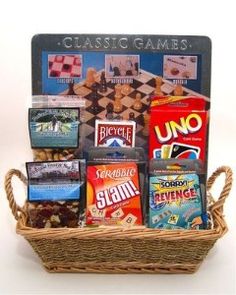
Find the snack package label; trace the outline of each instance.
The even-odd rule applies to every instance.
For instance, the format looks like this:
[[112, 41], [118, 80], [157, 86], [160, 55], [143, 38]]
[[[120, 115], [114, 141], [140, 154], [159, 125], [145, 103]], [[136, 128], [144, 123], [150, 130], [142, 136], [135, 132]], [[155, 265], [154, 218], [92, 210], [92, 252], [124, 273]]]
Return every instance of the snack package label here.
[[82, 176], [85, 172], [84, 166], [86, 161], [82, 159], [75, 159], [70, 161], [34, 162], [30, 162], [26, 163], [26, 167], [28, 179], [28, 201], [55, 201], [76, 200], [80, 200], [82, 186], [84, 185], [84, 177]]
[[65, 109], [53, 108], [51, 109], [29, 109], [29, 128], [32, 148], [77, 148], [79, 141], [78, 137], [79, 133], [79, 109]]
[[202, 218], [203, 214], [199, 178], [197, 174], [183, 174], [179, 175], [170, 175], [150, 176], [149, 191], [149, 227], [153, 228], [174, 229], [180, 228], [191, 229], [200, 229], [204, 227], [204, 223]]
[[134, 163], [117, 163], [115, 164], [88, 166], [87, 169], [87, 218], [86, 224], [90, 225], [92, 224], [97, 225], [120, 225], [124, 226], [141, 225], [142, 221], [141, 200], [137, 165]]
[[149, 158], [159, 158], [166, 159], [170, 158], [185, 159], [201, 159], [204, 163], [206, 160], [207, 150], [207, 133], [208, 115], [207, 111], [195, 111], [179, 109], [153, 108], [151, 111], [150, 128], [149, 151]]
[[71, 184], [72, 183], [57, 184], [53, 184], [49, 183], [51, 184], [44, 184], [38, 185], [30, 184], [28, 188], [28, 200], [31, 201], [43, 201], [48, 200], [52, 201], [69, 200], [79, 200], [80, 198], [81, 183], [77, 183]]
[[81, 178], [81, 170], [80, 168], [81, 160], [75, 159], [74, 160], [68, 161], [55, 161], [49, 162], [51, 161], [43, 162], [32, 162], [26, 163], [27, 173], [30, 180], [34, 179], [35, 180], [37, 179], [42, 181], [46, 179], [71, 179], [80, 180]]

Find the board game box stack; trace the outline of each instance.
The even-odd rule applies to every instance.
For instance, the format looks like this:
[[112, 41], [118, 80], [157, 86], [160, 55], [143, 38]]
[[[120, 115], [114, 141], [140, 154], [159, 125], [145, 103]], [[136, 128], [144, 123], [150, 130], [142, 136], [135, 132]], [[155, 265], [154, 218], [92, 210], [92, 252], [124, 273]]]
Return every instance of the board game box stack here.
[[[132, 35], [35, 35], [32, 40], [32, 106], [29, 110], [29, 133], [35, 162], [27, 164], [29, 181], [28, 190], [29, 211], [31, 218], [31, 224], [39, 227], [82, 226], [145, 226], [155, 228], [184, 228], [203, 229], [207, 227], [205, 189], [207, 162], [210, 96], [210, 67], [211, 47], [210, 40], [206, 37], [181, 36]], [[196, 209], [197, 213], [192, 215], [190, 211]], [[193, 193], [189, 199], [187, 192]], [[37, 174], [37, 179], [31, 176]]]

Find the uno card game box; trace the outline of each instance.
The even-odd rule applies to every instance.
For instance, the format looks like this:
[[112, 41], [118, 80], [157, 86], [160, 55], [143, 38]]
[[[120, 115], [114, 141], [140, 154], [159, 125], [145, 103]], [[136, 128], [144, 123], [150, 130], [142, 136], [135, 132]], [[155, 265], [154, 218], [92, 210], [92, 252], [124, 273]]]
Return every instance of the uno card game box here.
[[142, 225], [142, 219], [141, 198], [138, 172], [137, 164], [132, 162], [128, 163], [119, 163], [103, 165], [87, 166], [87, 217], [86, 221], [87, 225], [120, 225], [125, 226]]
[[[151, 106], [150, 132], [149, 145], [149, 158], [166, 159], [170, 158], [183, 159], [201, 159], [205, 164], [207, 155], [208, 135], [208, 122], [209, 118], [208, 109], [208, 101], [202, 97], [157, 97], [153, 99]], [[169, 103], [162, 103], [166, 100]]]
[[204, 229], [206, 225], [206, 208], [204, 200], [204, 184], [203, 184], [198, 160], [158, 160], [153, 160], [150, 165], [149, 192], [149, 227], [153, 228], [172, 229], [184, 228], [187, 229]]

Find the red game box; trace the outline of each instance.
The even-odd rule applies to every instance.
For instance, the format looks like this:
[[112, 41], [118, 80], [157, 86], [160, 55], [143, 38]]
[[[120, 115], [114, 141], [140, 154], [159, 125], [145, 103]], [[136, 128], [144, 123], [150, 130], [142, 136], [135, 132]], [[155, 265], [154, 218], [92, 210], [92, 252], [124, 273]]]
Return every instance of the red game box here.
[[133, 162], [128, 163], [116, 163], [103, 165], [87, 166], [87, 219], [86, 221], [87, 225], [117, 225], [126, 226], [124, 227], [143, 224], [142, 223], [141, 197], [140, 190], [137, 164]]
[[207, 159], [208, 133], [208, 122], [209, 120], [208, 103], [206, 99], [202, 97], [173, 97], [169, 96], [167, 97], [156, 97], [152, 99], [151, 107], [149, 153], [149, 158], [160, 158], [165, 159], [170, 158], [201, 159], [205, 163]]

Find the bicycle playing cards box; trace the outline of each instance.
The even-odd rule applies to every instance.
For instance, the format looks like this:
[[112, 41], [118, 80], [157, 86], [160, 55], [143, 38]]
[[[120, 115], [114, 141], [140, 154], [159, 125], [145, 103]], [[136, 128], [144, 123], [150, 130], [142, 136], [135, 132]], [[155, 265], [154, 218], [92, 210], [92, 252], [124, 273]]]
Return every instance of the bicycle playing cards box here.
[[142, 225], [141, 195], [140, 192], [138, 168], [136, 163], [132, 162], [127, 162], [123, 163], [119, 163], [87, 166], [87, 208], [86, 221], [87, 225], [119, 225], [127, 227], [135, 225]]
[[149, 158], [162, 159], [174, 158], [179, 159], [200, 159], [204, 164], [207, 159], [208, 129], [208, 122], [209, 118], [208, 109], [208, 101], [202, 97], [187, 97], [154, 97], [151, 106], [150, 133], [149, 146]]
[[134, 147], [135, 145], [135, 125], [136, 125], [134, 121], [116, 121], [96, 120], [95, 125], [95, 146], [104, 147]]

